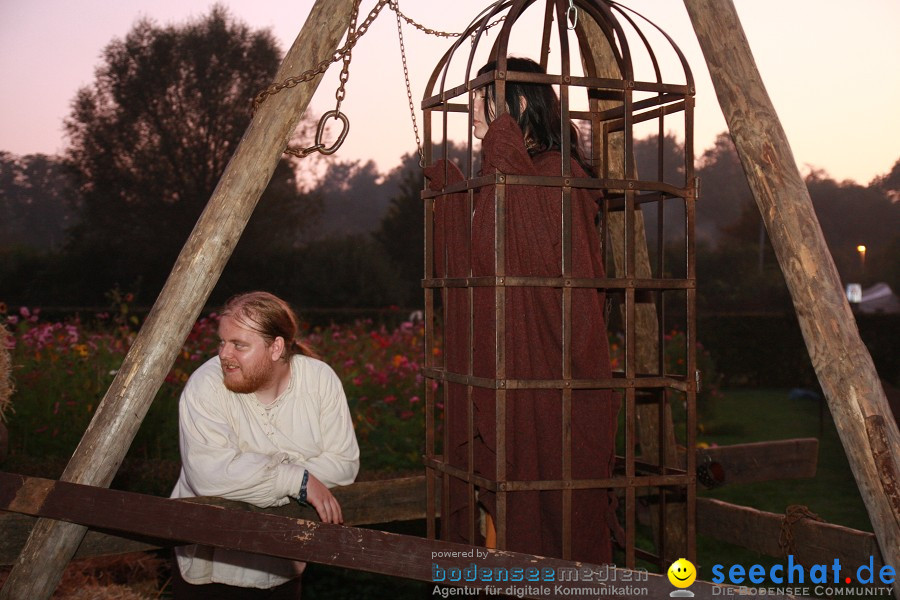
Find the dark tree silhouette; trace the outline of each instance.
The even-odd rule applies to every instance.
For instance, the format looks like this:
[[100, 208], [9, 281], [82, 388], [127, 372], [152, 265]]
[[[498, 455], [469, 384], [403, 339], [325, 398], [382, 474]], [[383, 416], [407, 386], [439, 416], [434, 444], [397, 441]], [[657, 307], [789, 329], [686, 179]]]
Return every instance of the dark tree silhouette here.
[[[714, 146], [704, 151], [698, 161], [697, 170], [700, 182], [700, 194], [697, 206], [697, 237], [706, 241], [727, 243], [732, 232], [724, 231], [745, 215], [752, 215], [757, 209], [747, 180], [732, 140], [728, 133], [722, 133], [717, 136]], [[756, 223], [761, 222], [757, 210]], [[725, 240], [719, 240], [725, 233]], [[758, 225], [755, 231], [758, 235]]]
[[[868, 286], [882, 279], [877, 264], [889, 246], [900, 234], [900, 203], [890, 201], [886, 190], [876, 185], [862, 186], [852, 181], [836, 182], [823, 171], [814, 169], [806, 178], [806, 183], [827, 244], [844, 282], [856, 282]], [[867, 257], [864, 265], [857, 250], [857, 245], [866, 245]]]
[[[183, 25], [161, 27], [149, 20], [139, 21], [124, 39], [114, 39], [106, 48], [94, 84], [79, 91], [65, 126], [71, 141], [66, 157], [75, 171], [83, 202], [81, 222], [73, 231], [70, 250], [74, 259], [92, 264], [87, 288], [99, 295], [116, 283], [135, 291], [142, 283], [146, 301], [155, 295], [214, 188], [249, 121], [251, 98], [273, 80], [281, 53], [270, 31], [254, 31], [231, 18], [224, 8], [217, 6], [206, 16]], [[288, 161], [281, 162], [238, 250], [238, 255], [253, 256], [292, 246], [303, 226], [310, 224], [310, 207], [316, 204], [299, 192], [295, 174]]]
[[889, 173], [883, 176], [875, 178], [872, 184], [885, 191], [890, 201], [894, 203], [900, 203], [900, 160], [897, 160]]
[[65, 230], [73, 225], [77, 203], [72, 178], [62, 161], [56, 157], [39, 154], [18, 157], [6, 152], [0, 152], [0, 247], [7, 249], [14, 247], [44, 252], [59, 248], [64, 240]]
[[[421, 282], [424, 275], [424, 204], [420, 196], [424, 186], [424, 177], [417, 153], [409, 153], [403, 156], [401, 165], [389, 174], [387, 179], [394, 182], [396, 191], [374, 237], [385, 250], [399, 276], [404, 294], [404, 301], [409, 306], [422, 306], [424, 298]], [[462, 164], [466, 156], [466, 151], [464, 145], [455, 145], [451, 143], [449, 147], [449, 158], [458, 164]]]
[[323, 199], [323, 211], [321, 225], [316, 232], [322, 237], [345, 236], [371, 232], [376, 229], [386, 210], [395, 187], [383, 178], [374, 162], [370, 160], [364, 163], [359, 161], [338, 161], [330, 162], [317, 190]]

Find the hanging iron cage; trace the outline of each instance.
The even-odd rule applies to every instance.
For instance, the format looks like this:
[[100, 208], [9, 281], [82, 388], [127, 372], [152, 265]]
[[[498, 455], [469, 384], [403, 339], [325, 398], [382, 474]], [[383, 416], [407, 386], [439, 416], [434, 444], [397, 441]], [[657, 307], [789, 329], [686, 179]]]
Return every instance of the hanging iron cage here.
[[[696, 462], [694, 456], [697, 394], [694, 228], [696, 185], [693, 163], [694, 80], [682, 52], [660, 28], [621, 4], [599, 0], [508, 0], [494, 3], [477, 16], [434, 69], [423, 99], [425, 166], [444, 173], [421, 193], [425, 207], [426, 449], [428, 536], [512, 550], [535, 551], [520, 529], [530, 505], [516, 498], [548, 500], [555, 508], [538, 514], [531, 526], [558, 540], [558, 558], [583, 561], [580, 538], [594, 536], [602, 544], [616, 537], [611, 562], [631, 568], [652, 564], [663, 570], [678, 557], [695, 557]], [[494, 98], [506, 98], [506, 86], [518, 83], [549, 85], [558, 95], [561, 127], [557, 172], [523, 173], [481, 168], [479, 140], [473, 134], [475, 107], [485, 89], [493, 88]], [[513, 253], [521, 253], [513, 217], [522, 188], [540, 189], [559, 235], [548, 241], [546, 255], [558, 263], [549, 273], [512, 272]], [[583, 376], [575, 365], [591, 331], [583, 326], [583, 306], [596, 306], [608, 342], [610, 367], [602, 376]], [[598, 214], [592, 228], [603, 276], [584, 276], [577, 268], [579, 218], [572, 209], [585, 191], [597, 200]], [[537, 347], [559, 365], [547, 376], [513, 367], [525, 345]], [[612, 427], [591, 422], [590, 402], [614, 404]], [[614, 448], [608, 473], [581, 469], [579, 463], [607, 461], [605, 455], [582, 456], [603, 447]], [[529, 57], [541, 66], [540, 72], [517, 71], [508, 64], [512, 57]], [[615, 522], [590, 532], [592, 505]], [[602, 506], [579, 501], [590, 490], [603, 490], [610, 503]], [[579, 136], [586, 169], [581, 173], [572, 154], [571, 135]], [[531, 453], [554, 464], [534, 469], [515, 464]], [[535, 313], [520, 310], [534, 294], [549, 300]], [[522, 342], [521, 332], [543, 330], [552, 338]], [[606, 300], [592, 304], [580, 303], [586, 293]], [[501, 102], [495, 103], [497, 120], [510, 109]], [[456, 211], [457, 217], [441, 218], [442, 210]]]

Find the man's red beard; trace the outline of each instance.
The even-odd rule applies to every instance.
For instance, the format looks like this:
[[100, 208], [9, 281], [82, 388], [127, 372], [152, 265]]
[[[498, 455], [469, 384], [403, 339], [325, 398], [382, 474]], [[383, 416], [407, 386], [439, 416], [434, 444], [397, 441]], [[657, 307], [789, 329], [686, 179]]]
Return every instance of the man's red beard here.
[[[232, 392], [246, 394], [256, 392], [271, 381], [274, 365], [268, 361], [255, 368], [251, 367], [241, 367], [235, 363], [222, 364], [225, 387]], [[238, 370], [230, 372], [225, 371], [225, 366], [238, 366]]]

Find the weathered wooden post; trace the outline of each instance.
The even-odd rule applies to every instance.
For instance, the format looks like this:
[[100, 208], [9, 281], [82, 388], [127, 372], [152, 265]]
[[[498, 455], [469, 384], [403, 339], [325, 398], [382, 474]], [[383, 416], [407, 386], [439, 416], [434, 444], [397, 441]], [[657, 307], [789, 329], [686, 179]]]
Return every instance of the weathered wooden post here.
[[[679, 463], [670, 406], [667, 406], [662, 422], [659, 417], [659, 407], [654, 404], [640, 404], [636, 410], [638, 435], [641, 448], [641, 459], [651, 464], [659, 463], [660, 429], [665, 426], [666, 450], [663, 465], [676, 467]], [[637, 370], [643, 373], [658, 374], [659, 339], [659, 322], [654, 301], [635, 303], [635, 324], [637, 344], [634, 349]], [[657, 511], [651, 511], [654, 534], [664, 536], [661, 545], [670, 562], [689, 553], [684, 504], [671, 502], [666, 505], [666, 527], [660, 532]], [[582, 27], [599, 77], [622, 78], [622, 73], [607, 39], [596, 23], [589, 19], [582, 19]], [[636, 278], [652, 278], [652, 272], [643, 212], [638, 209], [633, 211], [634, 269]], [[614, 261], [615, 277], [627, 278], [625, 239], [625, 215], [623, 211], [609, 213], [609, 226], [612, 239], [619, 243], [612, 243], [610, 248]], [[609, 136], [610, 177], [625, 179], [625, 143], [624, 132]], [[616, 104], [610, 101], [595, 100], [602, 109], [614, 108]], [[602, 147], [601, 132], [595, 132], [594, 147]]]
[[[61, 481], [106, 487], [111, 482], [151, 403], [218, 279], [288, 143], [321, 78], [320, 74], [305, 84], [270, 97], [258, 110], [182, 251], [163, 289], [62, 476]], [[3, 600], [44, 599], [50, 597], [86, 531], [86, 527], [41, 518], [32, 532], [0, 594]], [[286, 56], [276, 76], [278, 81], [300, 74], [332, 56], [347, 28], [354, 0], [317, 0], [296, 40]]]
[[[900, 436], [869, 352], [862, 343], [835, 266], [825, 242], [804, 181], [799, 172], [785, 134], [759, 74], [732, 0], [684, 0], [703, 52], [722, 109], [792, 297], [809, 355], [826, 397], [875, 532], [886, 564], [900, 567], [900, 489], [898, 483]], [[895, 597], [899, 597], [900, 586], [894, 586]]]

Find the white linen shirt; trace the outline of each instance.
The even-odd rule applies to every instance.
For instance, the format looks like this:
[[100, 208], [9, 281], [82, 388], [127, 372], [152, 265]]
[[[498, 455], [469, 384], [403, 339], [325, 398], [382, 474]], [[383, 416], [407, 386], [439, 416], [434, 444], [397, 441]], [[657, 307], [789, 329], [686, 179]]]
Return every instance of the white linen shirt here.
[[[254, 393], [240, 394], [226, 390], [219, 358], [215, 356], [197, 369], [188, 380], [179, 402], [180, 445], [182, 470], [171, 497], [215, 496], [249, 503], [261, 507], [282, 506], [299, 493], [304, 468], [328, 487], [353, 483], [359, 468], [359, 450], [343, 386], [334, 371], [323, 361], [296, 354], [291, 360], [291, 375], [287, 389], [270, 405], [261, 404]], [[192, 584], [221, 583], [240, 587], [271, 588], [299, 575], [294, 561], [213, 547], [195, 545], [176, 548], [178, 564], [185, 580]]]

